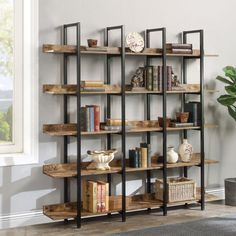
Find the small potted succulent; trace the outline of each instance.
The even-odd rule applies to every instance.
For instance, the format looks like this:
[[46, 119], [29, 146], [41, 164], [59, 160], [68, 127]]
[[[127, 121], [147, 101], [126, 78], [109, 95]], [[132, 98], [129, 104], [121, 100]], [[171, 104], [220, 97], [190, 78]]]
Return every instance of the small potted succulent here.
[[[218, 75], [216, 79], [226, 84], [225, 88], [226, 94], [220, 96], [217, 100], [219, 103], [226, 107], [227, 107], [229, 115], [236, 121], [236, 67], [228, 66], [226, 66], [223, 70], [225, 74], [225, 77], [219, 76]], [[225, 201], [226, 205], [236, 206], [236, 178], [229, 178], [225, 179]]]

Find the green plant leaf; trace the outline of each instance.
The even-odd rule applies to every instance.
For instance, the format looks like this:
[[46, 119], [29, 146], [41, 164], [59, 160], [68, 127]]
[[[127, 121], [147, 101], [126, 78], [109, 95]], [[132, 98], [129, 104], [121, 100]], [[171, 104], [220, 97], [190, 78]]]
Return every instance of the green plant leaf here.
[[236, 97], [229, 95], [221, 95], [217, 100], [219, 103], [225, 106], [229, 106], [233, 105], [236, 101]]
[[225, 89], [228, 94], [232, 96], [236, 96], [236, 86], [235, 85], [233, 86], [229, 85], [231, 86], [225, 86]]
[[236, 81], [236, 68], [235, 68], [231, 66], [227, 66], [222, 70], [225, 72], [225, 76], [230, 78], [235, 84]]
[[236, 110], [233, 106], [233, 108], [230, 106], [228, 106], [228, 111], [231, 117], [236, 121]]
[[220, 76], [217, 76], [216, 79], [224, 83], [231, 85], [233, 85], [233, 82], [232, 82], [227, 79]]

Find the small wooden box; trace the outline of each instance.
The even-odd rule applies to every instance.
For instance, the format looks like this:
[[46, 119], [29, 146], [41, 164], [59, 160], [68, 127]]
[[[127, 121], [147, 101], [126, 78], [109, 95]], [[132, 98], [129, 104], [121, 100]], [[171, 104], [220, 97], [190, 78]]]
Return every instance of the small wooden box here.
[[[122, 195], [119, 195], [115, 196], [110, 196], [109, 199], [109, 209], [110, 211], [118, 209], [119, 210], [123, 209], [122, 208]], [[126, 196], [126, 208], [128, 208], [131, 202], [131, 198], [130, 196]]]
[[[194, 180], [188, 179], [184, 177], [181, 177], [177, 178], [169, 178], [167, 181], [167, 187], [168, 199], [168, 203], [170, 203], [182, 201], [195, 200], [196, 198], [196, 184]], [[157, 179], [156, 182], [156, 193], [155, 195], [156, 199], [163, 201], [163, 180]]]

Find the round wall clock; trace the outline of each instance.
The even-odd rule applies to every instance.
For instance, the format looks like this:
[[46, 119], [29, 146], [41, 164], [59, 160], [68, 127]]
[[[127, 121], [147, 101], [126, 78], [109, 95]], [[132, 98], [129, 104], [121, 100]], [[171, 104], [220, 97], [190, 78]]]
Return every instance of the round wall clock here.
[[138, 33], [136, 32], [133, 32], [129, 33], [126, 37], [126, 41], [127, 45], [130, 49], [132, 51], [138, 53], [136, 52], [141, 52], [144, 48], [144, 41], [143, 37]]

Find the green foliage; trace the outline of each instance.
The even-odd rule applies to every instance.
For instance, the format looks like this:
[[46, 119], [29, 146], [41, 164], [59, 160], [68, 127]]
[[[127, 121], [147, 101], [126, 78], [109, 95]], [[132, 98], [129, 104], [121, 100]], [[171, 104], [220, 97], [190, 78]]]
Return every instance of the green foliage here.
[[14, 33], [13, 31], [14, 27], [13, 8], [11, 1], [7, 0], [0, 0], [0, 74], [4, 75], [8, 77], [12, 77], [13, 75], [13, 45], [14, 45], [13, 41], [13, 37]]
[[12, 105], [8, 110], [7, 112], [0, 112], [0, 142], [3, 141], [11, 141], [12, 139]]
[[225, 90], [227, 94], [223, 95], [220, 96], [217, 100], [219, 103], [228, 108], [228, 112], [232, 118], [236, 121], [236, 98], [236, 68], [235, 68], [231, 66], [226, 66], [223, 70], [226, 78], [219, 76], [216, 77], [216, 79], [222, 82], [227, 84], [227, 86], [225, 86]]

